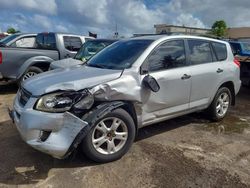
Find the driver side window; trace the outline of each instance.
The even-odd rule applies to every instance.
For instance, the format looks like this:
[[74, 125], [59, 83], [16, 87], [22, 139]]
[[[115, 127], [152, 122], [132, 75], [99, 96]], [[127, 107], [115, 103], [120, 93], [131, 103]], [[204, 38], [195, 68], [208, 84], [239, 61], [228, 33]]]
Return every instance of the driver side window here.
[[174, 41], [169, 41], [164, 43], [159, 46], [152, 52], [148, 58], [149, 71], [151, 72], [158, 71], [162, 70], [175, 68], [182, 67], [186, 65], [186, 58], [184, 45], [184, 41], [182, 40], [172, 40]]

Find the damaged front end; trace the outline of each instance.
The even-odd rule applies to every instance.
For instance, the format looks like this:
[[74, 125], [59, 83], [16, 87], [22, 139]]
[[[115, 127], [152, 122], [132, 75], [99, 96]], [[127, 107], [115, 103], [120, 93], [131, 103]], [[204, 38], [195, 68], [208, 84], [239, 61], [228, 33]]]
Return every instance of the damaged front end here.
[[39, 98], [31, 96], [30, 97], [25, 105], [19, 102], [23, 97], [20, 91], [18, 93], [15, 99], [14, 108], [10, 113], [10, 117], [16, 125], [19, 132], [24, 141], [32, 147], [47, 154], [51, 155], [56, 158], [64, 158], [70, 155], [78, 146], [97, 120], [116, 108], [123, 105], [125, 103], [117, 101], [98, 103], [94, 104], [94, 95], [87, 89], [79, 91], [59, 91], [43, 95]]
[[[86, 90], [78, 92], [70, 91], [61, 92], [61, 91], [44, 95], [39, 98], [31, 96], [29, 98], [22, 96], [22, 92], [20, 90], [15, 98], [14, 109], [10, 112], [10, 116], [16, 125], [19, 132], [20, 132], [21, 136], [25, 142], [34, 148], [51, 155], [56, 158], [63, 158], [70, 154], [69, 149], [77, 136], [83, 129], [87, 128], [88, 123], [79, 118], [79, 113], [82, 113], [92, 107], [94, 100], [92, 95]], [[27, 99], [26, 103], [22, 102], [23, 98]]]

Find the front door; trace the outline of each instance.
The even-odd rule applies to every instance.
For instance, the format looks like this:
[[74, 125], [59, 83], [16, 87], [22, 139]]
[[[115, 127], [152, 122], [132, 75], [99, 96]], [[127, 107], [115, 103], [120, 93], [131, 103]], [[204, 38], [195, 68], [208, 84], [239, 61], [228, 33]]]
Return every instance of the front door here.
[[167, 117], [186, 110], [189, 108], [189, 102], [191, 86], [191, 81], [190, 72], [186, 62], [186, 56], [184, 44], [184, 40], [172, 40], [163, 43], [158, 46], [154, 50], [149, 56], [146, 61], [148, 67], [149, 75], [155, 78], [160, 86], [160, 90], [157, 92], [153, 92], [145, 89], [144, 93], [145, 93], [143, 104], [143, 117], [142, 115], [143, 124], [148, 124], [162, 120], [167, 118]]

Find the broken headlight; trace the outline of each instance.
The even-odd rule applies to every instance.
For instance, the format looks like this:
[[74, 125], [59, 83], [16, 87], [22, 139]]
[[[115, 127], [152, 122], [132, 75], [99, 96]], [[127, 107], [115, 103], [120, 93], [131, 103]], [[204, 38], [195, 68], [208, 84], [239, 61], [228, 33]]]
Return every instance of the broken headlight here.
[[94, 98], [92, 94], [88, 92], [87, 92], [85, 96], [80, 99], [74, 106], [74, 108], [81, 109], [79, 110], [87, 109], [87, 110], [91, 108], [93, 106], [94, 102]]
[[42, 96], [38, 101], [35, 108], [37, 110], [47, 112], [64, 112], [70, 110], [71, 108], [74, 104], [76, 105], [75, 107], [79, 109], [88, 109], [93, 105], [94, 101], [93, 95], [86, 91], [82, 91], [84, 92], [61, 92], [49, 94]]

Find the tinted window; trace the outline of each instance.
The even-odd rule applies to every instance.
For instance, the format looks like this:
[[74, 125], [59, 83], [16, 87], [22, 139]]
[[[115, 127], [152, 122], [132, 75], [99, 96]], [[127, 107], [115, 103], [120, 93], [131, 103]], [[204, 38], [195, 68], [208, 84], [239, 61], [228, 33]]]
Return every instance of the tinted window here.
[[82, 46], [78, 52], [75, 57], [75, 59], [81, 60], [85, 62], [86, 61], [89, 59], [98, 52], [100, 51], [107, 46], [114, 42], [115, 41], [103, 41], [95, 40], [91, 40], [86, 42], [85, 42]]
[[12, 47], [28, 48], [30, 48], [34, 47], [35, 41], [35, 37], [27, 37], [19, 39], [18, 40], [10, 45]]
[[199, 64], [213, 62], [211, 49], [210, 47], [210, 43], [208, 41], [200, 40], [188, 40], [188, 44], [190, 52], [190, 62], [193, 64]]
[[39, 34], [38, 36], [37, 34], [36, 40], [36, 44], [37, 48], [42, 48], [44, 42], [42, 41], [44, 41], [43, 38], [44, 38], [43, 35]]
[[232, 51], [235, 55], [235, 53], [240, 53], [241, 51], [241, 47], [239, 43], [230, 43], [231, 49], [232, 47]]
[[154, 50], [148, 58], [149, 67], [149, 71], [156, 71], [160, 70], [169, 69], [173, 68], [182, 67], [186, 65], [186, 58], [185, 54], [184, 41], [182, 40], [176, 40], [174, 41], [169, 41], [161, 45]]
[[50, 35], [45, 35], [44, 38], [44, 43], [46, 47], [47, 45], [48, 49], [56, 49], [56, 42], [55, 35], [53, 34], [48, 34]]
[[90, 66], [109, 69], [116, 69], [120, 70], [131, 67], [132, 65], [137, 59], [152, 42], [152, 40], [133, 39], [135, 40], [125, 40], [117, 42], [106, 48], [101, 51], [93, 57], [88, 61], [87, 65]]
[[46, 34], [41, 34], [37, 35], [36, 40], [36, 44], [37, 48], [44, 49], [52, 49], [52, 50], [56, 49], [56, 41], [55, 34], [51, 33], [44, 33]]
[[216, 54], [217, 58], [218, 61], [222, 61], [226, 59], [227, 57], [227, 49], [226, 45], [221, 43], [213, 42], [212, 45]]
[[80, 48], [82, 44], [81, 39], [78, 37], [65, 36], [63, 37], [64, 43], [65, 48], [71, 51], [78, 51]]

